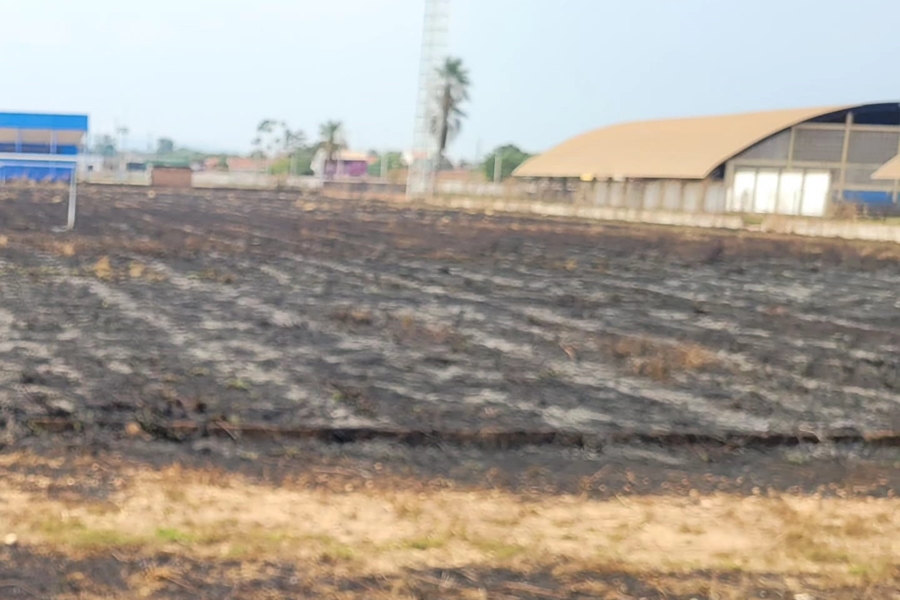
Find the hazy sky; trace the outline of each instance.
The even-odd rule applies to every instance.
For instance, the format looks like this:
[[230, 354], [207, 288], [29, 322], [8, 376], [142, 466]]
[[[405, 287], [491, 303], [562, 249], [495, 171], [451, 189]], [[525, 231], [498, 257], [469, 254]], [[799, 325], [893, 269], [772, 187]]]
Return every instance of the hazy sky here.
[[[0, 110], [88, 112], [94, 133], [111, 131], [116, 121], [131, 127], [130, 144], [145, 147], [151, 137], [170, 136], [180, 143], [210, 149], [248, 150], [257, 122], [264, 117], [283, 119], [314, 136], [318, 123], [331, 118], [345, 121], [351, 145], [357, 149], [406, 147], [411, 142], [423, 0], [152, 0], [2, 0]], [[900, 3], [896, 0], [610, 0], [452, 0], [451, 53], [466, 60], [474, 83], [468, 119], [450, 154], [466, 156], [511, 141], [535, 152], [591, 128], [623, 120], [900, 98], [900, 72], [895, 68], [900, 51]]]

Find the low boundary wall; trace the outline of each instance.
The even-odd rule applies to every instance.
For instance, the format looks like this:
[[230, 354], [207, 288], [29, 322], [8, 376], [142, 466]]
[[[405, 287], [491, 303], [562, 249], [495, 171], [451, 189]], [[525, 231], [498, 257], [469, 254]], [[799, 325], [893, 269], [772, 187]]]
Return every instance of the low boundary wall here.
[[[589, 199], [542, 200], [533, 198], [493, 197], [465, 195], [443, 195], [411, 202], [406, 199], [404, 185], [370, 181], [363, 186], [358, 182], [326, 182], [323, 189], [321, 181], [299, 177], [277, 184], [274, 179], [267, 181], [266, 189], [278, 189], [320, 193], [324, 196], [347, 200], [368, 199], [443, 209], [485, 213], [504, 212], [541, 216], [684, 227], [711, 228], [813, 237], [883, 242], [900, 243], [900, 226], [886, 222], [838, 220], [770, 215], [749, 215], [715, 212], [687, 212], [662, 208], [645, 208], [598, 206]], [[105, 177], [84, 177], [85, 183], [128, 185], [149, 185], [149, 175], [142, 173], [118, 174]], [[210, 189], [235, 187], [236, 178], [200, 177], [200, 187], [194, 173], [194, 188]], [[253, 184], [253, 176], [237, 183]], [[247, 189], [259, 189], [248, 184]]]

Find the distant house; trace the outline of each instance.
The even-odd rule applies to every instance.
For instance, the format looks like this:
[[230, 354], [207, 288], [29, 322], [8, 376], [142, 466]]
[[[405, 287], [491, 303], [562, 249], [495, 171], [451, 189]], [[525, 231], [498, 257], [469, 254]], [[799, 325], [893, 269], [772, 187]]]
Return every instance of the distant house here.
[[162, 187], [184, 189], [192, 188], [192, 182], [193, 170], [188, 166], [172, 166], [161, 165], [152, 167], [151, 174], [151, 185], [155, 187]]
[[204, 170], [208, 171], [225, 170], [234, 173], [265, 173], [268, 169], [268, 163], [266, 159], [262, 159], [239, 157], [227, 157], [225, 160], [226, 169], [222, 169], [221, 158], [217, 157], [208, 157], [204, 163]]
[[78, 172], [83, 175], [83, 174], [102, 171], [105, 166], [105, 157], [94, 154], [83, 154], [78, 156]]
[[319, 149], [312, 160], [311, 168], [314, 174], [319, 177], [323, 176], [328, 179], [353, 178], [363, 178], [367, 176], [370, 163], [375, 159], [364, 153], [342, 150], [335, 152], [331, 161], [327, 160], [325, 149]]

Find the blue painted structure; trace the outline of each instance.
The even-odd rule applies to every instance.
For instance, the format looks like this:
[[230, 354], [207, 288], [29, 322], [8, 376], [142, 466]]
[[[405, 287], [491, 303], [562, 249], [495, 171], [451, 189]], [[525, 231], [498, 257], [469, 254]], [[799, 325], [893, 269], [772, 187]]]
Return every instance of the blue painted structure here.
[[843, 193], [843, 198], [845, 201], [858, 203], [875, 206], [893, 205], [893, 193], [888, 191], [868, 191], [846, 190]]
[[72, 182], [77, 166], [77, 159], [83, 138], [88, 131], [89, 119], [86, 115], [23, 113], [0, 113], [0, 182], [13, 179], [25, 179], [39, 181]]
[[85, 115], [59, 114], [31, 113], [16, 113], [0, 112], [0, 129], [44, 130], [59, 131], [75, 131], [86, 132], [88, 128], [89, 118]]

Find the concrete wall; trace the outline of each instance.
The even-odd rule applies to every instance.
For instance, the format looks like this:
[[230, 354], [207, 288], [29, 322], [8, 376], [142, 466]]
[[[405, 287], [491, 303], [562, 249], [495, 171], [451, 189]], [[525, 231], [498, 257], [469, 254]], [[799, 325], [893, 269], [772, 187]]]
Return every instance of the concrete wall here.
[[311, 191], [321, 189], [321, 182], [318, 178], [294, 176], [288, 177], [249, 172], [198, 171], [193, 174], [193, 187], [204, 189], [258, 189], [262, 190], [284, 188]]
[[762, 224], [757, 227], [751, 227], [747, 229], [767, 232], [805, 236], [900, 243], [900, 227], [876, 222], [861, 222], [833, 221], [822, 219], [789, 219], [773, 217], [764, 220]]
[[446, 195], [470, 195], [490, 197], [503, 197], [507, 195], [508, 186], [502, 183], [484, 182], [475, 182], [460, 180], [450, 180], [446, 181], [438, 181], [435, 185], [436, 193]]
[[249, 172], [245, 173], [235, 172], [199, 171], [194, 174], [193, 186], [197, 188], [258, 189], [275, 189], [278, 184], [278, 178], [267, 174]]
[[406, 184], [395, 184], [377, 181], [350, 182], [332, 181], [326, 181], [322, 189], [323, 193], [330, 196], [352, 199], [375, 198], [404, 198], [406, 193]]
[[86, 183], [105, 185], [149, 186], [151, 183], [150, 173], [145, 171], [141, 172], [107, 171], [96, 171], [81, 174], [79, 180]]
[[420, 201], [425, 204], [435, 207], [476, 212], [505, 212], [543, 216], [585, 218], [589, 219], [665, 225], [733, 229], [745, 229], [744, 219], [738, 215], [678, 212], [659, 210], [648, 210], [626, 207], [595, 206], [577, 203], [567, 204], [524, 199], [494, 199], [479, 197], [437, 197]]
[[524, 199], [496, 199], [477, 197], [436, 197], [420, 201], [432, 207], [483, 213], [507, 212], [552, 217], [562, 217], [686, 227], [713, 228], [817, 237], [900, 243], [900, 227], [876, 222], [834, 221], [816, 218], [801, 218], [773, 215], [765, 217], [761, 223], [749, 223], [742, 215], [676, 212], [661, 210], [640, 210], [624, 207], [617, 208], [592, 206], [580, 204], [565, 204]]

